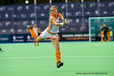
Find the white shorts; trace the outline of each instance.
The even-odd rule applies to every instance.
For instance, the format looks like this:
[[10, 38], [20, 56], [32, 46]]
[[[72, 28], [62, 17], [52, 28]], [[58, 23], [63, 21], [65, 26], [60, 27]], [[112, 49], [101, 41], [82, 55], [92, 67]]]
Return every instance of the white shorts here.
[[44, 39], [54, 39], [58, 38], [58, 34], [53, 35], [49, 33], [45, 30], [45, 32], [44, 30], [40, 36]]

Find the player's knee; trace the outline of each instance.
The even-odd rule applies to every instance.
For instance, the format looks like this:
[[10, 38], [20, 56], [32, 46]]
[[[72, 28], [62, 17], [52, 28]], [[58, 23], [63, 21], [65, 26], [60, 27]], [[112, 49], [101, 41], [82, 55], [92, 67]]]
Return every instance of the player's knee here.
[[104, 36], [105, 35], [101, 35], [102, 39]]
[[56, 52], [57, 51], [61, 50], [58, 48], [60, 47], [56, 48]]
[[37, 42], [39, 42], [39, 38], [38, 37], [34, 40]]

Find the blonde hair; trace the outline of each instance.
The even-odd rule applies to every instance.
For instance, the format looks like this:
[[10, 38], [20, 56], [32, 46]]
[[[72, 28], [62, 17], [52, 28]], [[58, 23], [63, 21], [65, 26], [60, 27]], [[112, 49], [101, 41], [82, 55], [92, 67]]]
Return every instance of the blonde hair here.
[[57, 8], [56, 9], [58, 8], [54, 5], [53, 4], [50, 8], [50, 12], [53, 8]]
[[50, 14], [53, 9], [57, 9], [58, 8], [54, 5], [53, 4], [50, 8]]

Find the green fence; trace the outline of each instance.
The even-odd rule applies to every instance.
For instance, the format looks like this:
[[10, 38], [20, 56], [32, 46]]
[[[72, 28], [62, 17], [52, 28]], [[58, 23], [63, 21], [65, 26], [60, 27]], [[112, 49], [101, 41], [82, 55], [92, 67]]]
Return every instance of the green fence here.
[[104, 24], [105, 24], [109, 27], [110, 31], [110, 34], [111, 40], [114, 40], [113, 36], [114, 28], [114, 17], [90, 17], [89, 20], [89, 40], [92, 41], [99, 41], [100, 39], [100, 31], [103, 25]]

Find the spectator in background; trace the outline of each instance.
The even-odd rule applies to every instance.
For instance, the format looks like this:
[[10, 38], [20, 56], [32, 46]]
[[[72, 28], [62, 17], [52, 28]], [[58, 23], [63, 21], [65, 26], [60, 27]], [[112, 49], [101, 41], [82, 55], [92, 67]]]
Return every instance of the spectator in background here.
[[[33, 30], [36, 34], [38, 37], [38, 33], [40, 33], [40, 32], [37, 26], [36, 27], [36, 23], [35, 25], [34, 23]], [[34, 40], [34, 44], [36, 47], [36, 43], [38, 47], [39, 45], [39, 43]]]
[[105, 36], [107, 39], [107, 41], [110, 41], [110, 34], [109, 36], [110, 30], [106, 24], [103, 24], [103, 27], [101, 29], [101, 40], [103, 43]]

